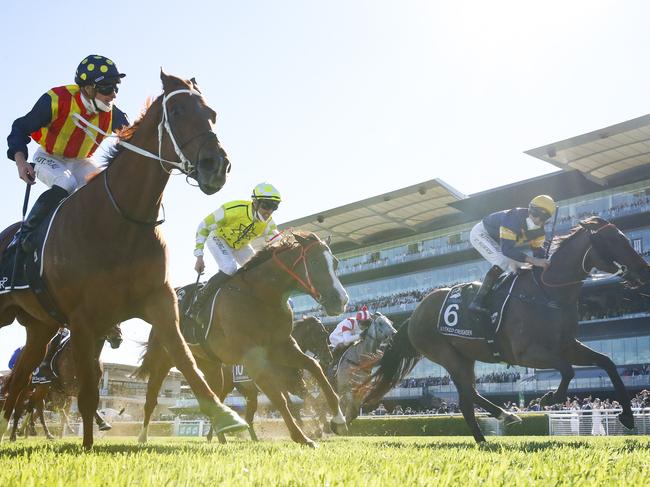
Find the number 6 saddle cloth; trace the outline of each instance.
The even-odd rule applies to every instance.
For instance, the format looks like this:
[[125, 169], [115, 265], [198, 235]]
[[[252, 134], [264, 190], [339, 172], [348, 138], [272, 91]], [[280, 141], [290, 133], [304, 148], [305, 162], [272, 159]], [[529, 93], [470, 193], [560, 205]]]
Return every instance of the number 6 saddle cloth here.
[[496, 284], [487, 299], [486, 306], [490, 311], [489, 317], [470, 311], [468, 307], [480, 287], [480, 283], [464, 283], [453, 286], [449, 291], [441, 308], [437, 323], [439, 334], [463, 338], [484, 340], [489, 338], [487, 334], [495, 336], [498, 331], [513, 288], [519, 275], [509, 274]]

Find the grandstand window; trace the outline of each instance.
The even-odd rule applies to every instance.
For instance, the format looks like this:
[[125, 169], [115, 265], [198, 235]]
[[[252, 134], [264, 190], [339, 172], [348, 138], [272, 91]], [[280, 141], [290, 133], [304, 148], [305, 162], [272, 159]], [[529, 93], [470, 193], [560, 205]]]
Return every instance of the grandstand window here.
[[642, 239], [640, 238], [634, 238], [636, 239], [632, 239], [632, 241], [633, 247], [636, 252], [641, 253], [643, 252], [643, 248]]

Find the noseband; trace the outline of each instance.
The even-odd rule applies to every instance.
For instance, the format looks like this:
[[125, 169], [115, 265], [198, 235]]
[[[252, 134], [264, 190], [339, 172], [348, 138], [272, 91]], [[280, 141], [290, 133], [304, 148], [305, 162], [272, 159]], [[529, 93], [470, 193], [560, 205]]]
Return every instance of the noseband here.
[[[277, 263], [279, 267], [294, 279], [319, 303], [322, 297], [312, 283], [312, 281], [306, 261], [307, 252], [315, 245], [316, 245], [320, 242], [315, 241], [306, 246], [301, 246], [301, 253], [289, 268], [278, 256], [278, 251], [274, 251], [272, 255], [273, 260]], [[305, 279], [302, 278], [294, 271], [301, 261], [302, 262], [305, 276]]]

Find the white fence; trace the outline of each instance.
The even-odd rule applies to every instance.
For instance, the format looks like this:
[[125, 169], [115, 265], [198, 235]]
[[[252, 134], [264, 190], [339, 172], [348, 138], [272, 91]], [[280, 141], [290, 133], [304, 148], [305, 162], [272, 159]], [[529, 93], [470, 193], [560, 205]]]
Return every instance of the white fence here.
[[611, 409], [596, 409], [592, 410], [559, 411], [548, 413], [549, 425], [549, 435], [554, 436], [594, 436], [617, 435], [650, 435], [650, 409], [634, 410], [635, 430], [628, 430], [618, 420], [618, 414], [622, 411]]

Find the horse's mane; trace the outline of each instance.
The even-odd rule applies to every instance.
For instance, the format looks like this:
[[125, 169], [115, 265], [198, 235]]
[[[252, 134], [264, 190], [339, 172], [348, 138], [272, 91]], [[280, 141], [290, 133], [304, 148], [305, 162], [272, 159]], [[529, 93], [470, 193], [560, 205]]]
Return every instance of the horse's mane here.
[[592, 216], [584, 220], [581, 220], [579, 224], [572, 228], [568, 234], [554, 237], [552, 241], [549, 253], [550, 256], [554, 255], [559, 250], [565, 246], [570, 241], [585, 230], [582, 225], [601, 225], [606, 222], [602, 217]]
[[313, 234], [309, 232], [301, 231], [287, 231], [280, 234], [270, 241], [247, 262], [238, 270], [236, 274], [240, 274], [260, 265], [264, 262], [271, 258], [274, 252], [279, 252], [292, 249], [300, 245], [296, 237], [310, 238]]
[[[118, 131], [116, 135], [119, 141], [130, 141], [140, 126], [142, 121], [149, 109], [157, 99], [163, 95], [158, 96], [154, 101], [151, 97], [147, 99], [144, 106], [139, 114], [137, 119], [130, 125]], [[109, 150], [105, 160], [105, 166], [110, 165], [114, 160], [125, 148], [118, 143], [113, 145]]]

